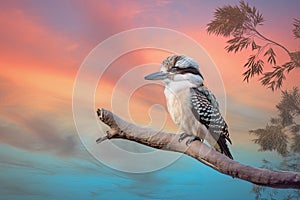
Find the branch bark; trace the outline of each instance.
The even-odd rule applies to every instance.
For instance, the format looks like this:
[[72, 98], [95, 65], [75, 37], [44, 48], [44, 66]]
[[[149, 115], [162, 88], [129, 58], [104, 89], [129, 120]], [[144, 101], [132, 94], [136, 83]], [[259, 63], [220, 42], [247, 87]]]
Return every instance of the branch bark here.
[[120, 138], [129, 140], [155, 148], [171, 151], [183, 153], [196, 159], [208, 166], [222, 173], [230, 176], [234, 178], [238, 178], [258, 185], [277, 188], [287, 188], [300, 189], [300, 173], [283, 171], [274, 171], [245, 165], [233, 160], [214, 150], [205, 144], [198, 141], [194, 141], [187, 147], [185, 142], [186, 139], [180, 143], [178, 142], [179, 136], [178, 134], [169, 133], [138, 126], [128, 122], [120, 118], [111, 112], [104, 109], [98, 109], [97, 113], [100, 120], [111, 128], [111, 130], [107, 131], [106, 136], [97, 139], [97, 143], [100, 143], [107, 139]]

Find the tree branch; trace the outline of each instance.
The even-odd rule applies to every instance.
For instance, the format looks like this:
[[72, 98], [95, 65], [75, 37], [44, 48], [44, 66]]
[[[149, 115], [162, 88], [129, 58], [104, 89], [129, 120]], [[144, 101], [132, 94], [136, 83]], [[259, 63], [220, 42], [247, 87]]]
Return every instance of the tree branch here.
[[242, 164], [229, 158], [207, 146], [207, 145], [198, 141], [194, 141], [187, 147], [185, 141], [178, 143], [179, 134], [168, 133], [138, 126], [123, 120], [109, 111], [102, 109], [97, 109], [98, 118], [112, 129], [107, 131], [107, 135], [98, 139], [97, 138], [97, 143], [103, 142], [104, 140], [116, 138], [120, 138], [129, 140], [155, 148], [171, 151], [183, 153], [196, 159], [208, 166], [224, 174], [232, 176], [234, 178], [238, 178], [258, 185], [279, 188], [287, 188], [300, 189], [300, 173], [283, 171], [274, 171], [250, 166]]
[[254, 32], [263, 39], [267, 41], [280, 47], [285, 51], [289, 54], [287, 55], [290, 55], [290, 52], [287, 48], [280, 44], [266, 37], [259, 32], [255, 29], [253, 29]]

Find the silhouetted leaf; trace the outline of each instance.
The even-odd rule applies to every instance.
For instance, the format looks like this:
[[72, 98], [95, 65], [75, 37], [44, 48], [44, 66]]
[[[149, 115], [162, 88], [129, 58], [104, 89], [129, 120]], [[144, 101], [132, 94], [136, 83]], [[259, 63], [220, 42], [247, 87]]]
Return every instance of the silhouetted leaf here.
[[282, 132], [282, 128], [281, 126], [277, 126], [271, 125], [272, 126], [267, 125], [265, 129], [260, 129], [252, 130], [251, 133], [253, 133], [258, 137], [252, 141], [255, 141], [253, 142], [260, 145], [260, 147], [259, 151], [275, 151], [279, 153], [280, 155], [285, 156], [288, 154], [287, 145], [288, 141], [287, 138], [288, 138], [286, 134]]
[[293, 27], [294, 25], [294, 27], [292, 31], [293, 31], [294, 37], [299, 39], [300, 37], [300, 20], [298, 19], [294, 19]]
[[257, 45], [253, 40], [252, 45], [252, 50], [255, 50], [260, 48], [262, 46]]
[[298, 52], [292, 52], [289, 54], [291, 58], [291, 61], [294, 63], [291, 65], [295, 65], [292, 67], [300, 67], [300, 51], [296, 51]]
[[[260, 151], [277, 151], [280, 155], [284, 156], [288, 155], [289, 150], [288, 149], [288, 143], [289, 141], [287, 136], [286, 131], [289, 130], [288, 132], [293, 134], [291, 140], [290, 151], [293, 152], [300, 153], [300, 125], [294, 122], [294, 117], [300, 115], [300, 96], [299, 89], [295, 86], [292, 90], [288, 91], [289, 90], [282, 91], [281, 98], [280, 102], [276, 106], [279, 112], [278, 117], [274, 117], [270, 119], [271, 125], [265, 125], [267, 127], [249, 131], [257, 137], [253, 141], [260, 146]], [[288, 126], [290, 127], [287, 129], [283, 129]]]
[[247, 48], [250, 44], [251, 43], [251, 39], [250, 38], [240, 37], [236, 37], [232, 39], [227, 41], [227, 42], [229, 45], [224, 48], [227, 49], [228, 52], [230, 52], [234, 51], [235, 54], [237, 51], [240, 51]]
[[281, 123], [281, 118], [277, 117], [272, 117], [270, 120], [271, 124], [276, 125], [280, 125]]
[[[284, 158], [283, 160], [278, 167], [279, 170], [292, 171], [299, 172], [300, 170], [300, 154], [295, 152], [293, 153], [292, 153], [285, 157]], [[300, 194], [299, 192], [299, 196], [300, 198]]]
[[[294, 124], [291, 128], [291, 132], [294, 134], [296, 134], [300, 133], [300, 125], [296, 124]], [[300, 143], [299, 142], [299, 144], [300, 144]]]
[[300, 134], [298, 129], [298, 133], [294, 133], [292, 138], [291, 151], [295, 153], [300, 153]]
[[264, 187], [256, 185], [253, 185], [252, 190], [251, 192], [255, 193], [255, 200], [261, 200], [262, 198], [262, 194], [265, 189]]
[[264, 61], [259, 59], [257, 61], [256, 59], [256, 55], [251, 55], [248, 60], [246, 64], [244, 64], [244, 67], [248, 68], [243, 74], [244, 78], [243, 81], [247, 81], [248, 82], [250, 78], [251, 78], [255, 75], [259, 75], [262, 74], [263, 71]]
[[[298, 153], [290, 153], [288, 156], [284, 157], [283, 158], [279, 165], [276, 167], [278, 170], [285, 171], [292, 171], [299, 172], [300, 170], [300, 154]], [[283, 192], [282, 196], [283, 195], [280, 199], [285, 200], [296, 200], [300, 199], [300, 191], [298, 190], [292, 190], [287, 193], [286, 197]], [[257, 194], [255, 193], [256, 197], [258, 195], [260, 195], [260, 197], [269, 197], [266, 199], [270, 199], [270, 196], [274, 195], [272, 194], [274, 190], [277, 191], [277, 192], [274, 196], [278, 197], [278, 191], [280, 191], [281, 190], [270, 189], [266, 189], [264, 193]], [[254, 190], [251, 191], [254, 192]]]
[[221, 35], [226, 37], [230, 36], [233, 32], [243, 29], [244, 17], [240, 10], [237, 6], [232, 6], [228, 5], [221, 8], [216, 9], [214, 16], [215, 19], [210, 22], [207, 29], [208, 33], [211, 34]]
[[[227, 41], [227, 46], [224, 47], [228, 52], [232, 52], [236, 53], [245, 49], [250, 45], [253, 52], [256, 50], [255, 60], [248, 59], [247, 63], [243, 66], [248, 69], [243, 73], [244, 81], [248, 82], [252, 77], [256, 75], [260, 76], [263, 73], [264, 61], [274, 66], [272, 71], [264, 73], [260, 80], [263, 85], [273, 90], [280, 89], [285, 79], [287, 73], [300, 66], [300, 52], [291, 52], [284, 46], [262, 35], [257, 29], [257, 25], [262, 25], [264, 20], [262, 15], [255, 6], [252, 7], [244, 1], [240, 1], [238, 5], [231, 6], [230, 4], [216, 9], [213, 20], [207, 25], [207, 32], [210, 34], [214, 34], [227, 37], [232, 36], [232, 38]], [[276, 59], [276, 55], [272, 47], [267, 49], [269, 50], [265, 51], [263, 50], [270, 45], [279, 47], [290, 55], [291, 60], [282, 65], [278, 65]], [[296, 38], [300, 38], [300, 19], [294, 19], [293, 27], [294, 26], [293, 32]], [[257, 45], [253, 39], [257, 37], [266, 43], [261, 46]], [[262, 56], [259, 54], [263, 54], [263, 59]]]
[[268, 61], [271, 65], [272, 64], [276, 65], [276, 58], [275, 60], [276, 55], [272, 48], [270, 48], [265, 52], [264, 56], [269, 56]]
[[274, 70], [270, 72], [267, 72], [263, 74], [262, 78], [260, 78], [262, 85], [266, 86], [274, 91], [275, 89], [279, 89], [282, 85], [284, 79], [285, 81], [285, 74], [284, 76], [285, 67], [278, 66], [274, 66], [273, 68]]
[[282, 91], [282, 96], [281, 100], [276, 106], [280, 114], [279, 115], [282, 120], [282, 126], [287, 126], [293, 124], [294, 122], [293, 116], [300, 115], [300, 94], [298, 88], [294, 87], [293, 90], [289, 91]]
[[247, 16], [245, 22], [249, 24], [251, 26], [246, 28], [256, 27], [257, 24], [261, 25], [264, 20], [262, 14], [254, 7], [251, 8], [248, 3], [243, 2], [245, 1], [240, 1], [240, 10]]
[[264, 20], [262, 14], [260, 14], [258, 10], [254, 7], [251, 8], [248, 4], [243, 1], [240, 1], [239, 6], [233, 6], [229, 5], [219, 8], [218, 7], [214, 13], [214, 19], [207, 26], [207, 33], [212, 34], [221, 35], [227, 37], [231, 35], [235, 37], [241, 36], [247, 29], [254, 30], [257, 25], [261, 25]]

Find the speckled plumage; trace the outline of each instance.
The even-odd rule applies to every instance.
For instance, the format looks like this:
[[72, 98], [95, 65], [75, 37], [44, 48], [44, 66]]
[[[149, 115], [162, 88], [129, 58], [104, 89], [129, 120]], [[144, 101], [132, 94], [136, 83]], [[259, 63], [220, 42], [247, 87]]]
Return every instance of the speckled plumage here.
[[226, 141], [232, 142], [229, 137], [228, 127], [219, 110], [218, 102], [213, 94], [203, 83], [203, 77], [199, 70], [199, 64], [191, 58], [181, 55], [173, 55], [166, 58], [162, 63], [161, 67], [162, 79], [166, 85], [164, 92], [167, 102], [167, 106], [171, 117], [175, 124], [187, 134], [191, 134], [201, 139], [204, 139], [218, 151], [232, 158], [232, 156], [227, 145]]

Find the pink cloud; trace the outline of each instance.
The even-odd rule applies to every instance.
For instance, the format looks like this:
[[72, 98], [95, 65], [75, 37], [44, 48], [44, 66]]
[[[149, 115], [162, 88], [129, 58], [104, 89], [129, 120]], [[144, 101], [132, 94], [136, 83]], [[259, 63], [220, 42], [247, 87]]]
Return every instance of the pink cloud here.
[[[0, 26], [3, 27], [0, 32], [1, 36], [1, 46], [2, 62], [6, 61], [11, 63], [22, 62], [29, 67], [32, 63], [44, 65], [60, 66], [61, 69], [67, 67], [64, 65], [74, 63], [74, 59], [72, 56], [73, 51], [76, 50], [73, 45], [78, 46], [74, 41], [67, 39], [67, 37], [56, 32], [43, 25], [39, 24], [35, 17], [27, 15], [20, 9], [13, 9], [8, 11], [2, 11], [0, 15]], [[69, 46], [73, 46], [72, 50]]]

